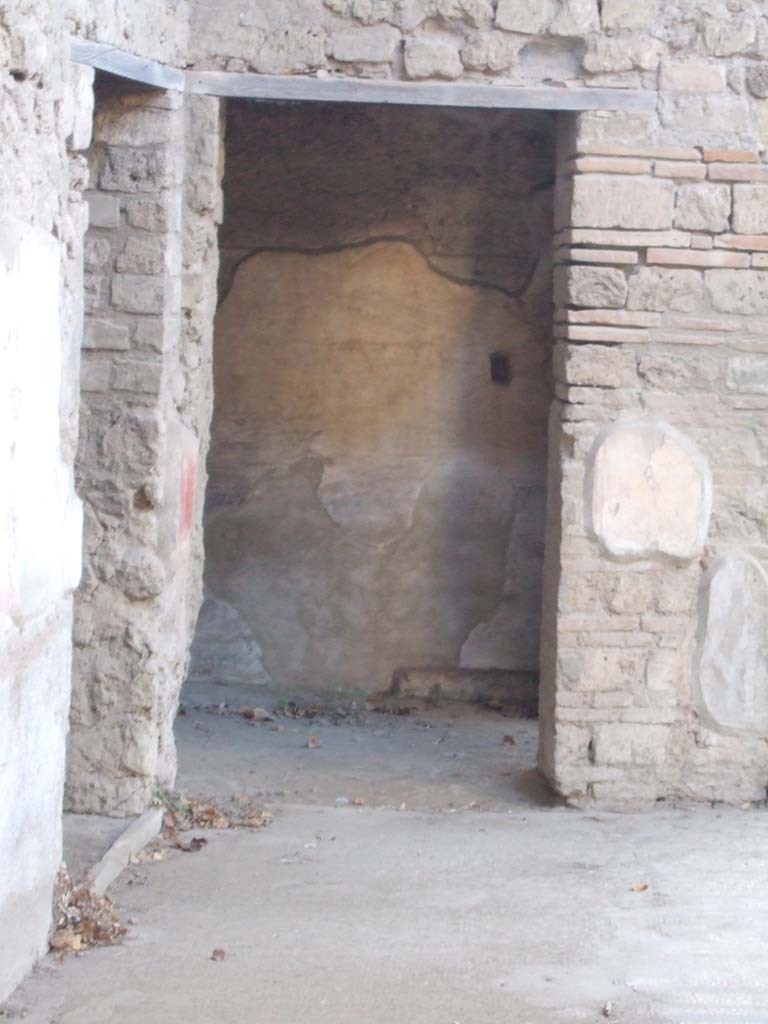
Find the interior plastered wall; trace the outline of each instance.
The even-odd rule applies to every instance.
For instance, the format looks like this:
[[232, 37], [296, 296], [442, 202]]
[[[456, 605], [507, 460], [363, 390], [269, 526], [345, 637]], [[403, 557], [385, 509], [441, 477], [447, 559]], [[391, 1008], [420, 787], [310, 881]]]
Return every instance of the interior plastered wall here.
[[[206, 525], [206, 584], [210, 593], [195, 646], [192, 674], [220, 681], [272, 682], [279, 689], [376, 691], [389, 685], [395, 671], [411, 668], [537, 671], [546, 468], [546, 423], [551, 394], [551, 249], [555, 119], [548, 113], [408, 110], [336, 105], [277, 107], [231, 104], [229, 114], [222, 253], [228, 293], [218, 317], [214, 353], [216, 403]], [[506, 353], [511, 377], [507, 386], [491, 382], [489, 355]]]

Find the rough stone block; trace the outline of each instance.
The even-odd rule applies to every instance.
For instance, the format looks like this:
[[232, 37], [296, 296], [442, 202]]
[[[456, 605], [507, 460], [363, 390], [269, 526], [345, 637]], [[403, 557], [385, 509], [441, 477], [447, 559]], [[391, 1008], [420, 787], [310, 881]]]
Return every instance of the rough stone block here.
[[553, 35], [582, 37], [600, 30], [600, 16], [598, 10], [597, 0], [561, 0], [561, 8], [550, 23], [549, 30]]
[[116, 309], [126, 312], [144, 314], [160, 314], [164, 311], [166, 294], [163, 279], [154, 276], [131, 274], [117, 274], [112, 277], [111, 290], [111, 300]]
[[117, 258], [116, 267], [119, 272], [146, 275], [155, 275], [163, 272], [165, 264], [167, 241], [162, 236], [152, 235], [142, 236], [132, 235], [127, 238], [123, 247]]
[[724, 67], [721, 63], [682, 62], [664, 61], [661, 66], [660, 73], [660, 89], [664, 91], [672, 91], [698, 93], [707, 92], [721, 92], [726, 90], [727, 86]]
[[602, 25], [604, 29], [626, 31], [646, 29], [651, 26], [656, 18], [658, 4], [657, 0], [602, 0]]
[[768, 357], [757, 355], [734, 356], [728, 360], [726, 374], [726, 385], [729, 390], [745, 394], [768, 394]]
[[592, 73], [619, 72], [630, 71], [635, 69], [653, 71], [658, 67], [664, 48], [661, 42], [648, 36], [640, 36], [612, 37], [594, 34], [589, 38], [587, 51], [583, 60], [584, 69]]
[[102, 190], [132, 193], [161, 190], [172, 185], [174, 175], [173, 162], [166, 147], [155, 147], [143, 149], [123, 148], [112, 148], [107, 149], [104, 165], [99, 175], [99, 185]]
[[606, 723], [596, 725], [594, 736], [594, 760], [597, 765], [610, 765], [633, 766], [648, 768], [660, 767], [665, 761], [669, 739], [669, 729], [663, 725], [626, 723]]
[[757, 64], [747, 68], [746, 78], [747, 86], [751, 94], [755, 97], [761, 99], [768, 98], [768, 67], [764, 64]]
[[499, 28], [518, 33], [527, 34], [539, 34], [545, 30], [557, 11], [555, 0], [498, 0], [496, 15], [496, 24]]
[[714, 308], [721, 312], [745, 314], [761, 314], [768, 313], [768, 273], [757, 270], [714, 269], [705, 272], [705, 286]]
[[768, 580], [761, 566], [746, 554], [734, 553], [719, 558], [707, 574], [699, 610], [698, 643], [694, 676], [694, 691], [700, 714], [713, 729], [725, 732], [752, 732], [765, 736], [768, 732], [768, 655], [765, 638], [768, 633]]
[[736, 184], [734, 188], [734, 207], [733, 224], [735, 232], [743, 234], [763, 234], [768, 233], [768, 185], [750, 184]]
[[582, 386], [611, 388], [632, 387], [637, 384], [637, 371], [635, 358], [632, 353], [624, 349], [600, 345], [570, 345], [561, 341], [556, 344], [554, 355], [555, 376], [563, 382]]
[[391, 61], [400, 39], [400, 34], [393, 26], [377, 25], [369, 28], [363, 28], [339, 33], [333, 36], [331, 44], [331, 56], [340, 62], [349, 63], [387, 63]]
[[492, 22], [494, 17], [494, 6], [491, 0], [437, 0], [437, 11], [440, 16], [447, 21], [462, 20], [477, 28], [486, 26]]
[[657, 267], [642, 267], [630, 276], [627, 309], [634, 310], [693, 312], [699, 308], [704, 298], [704, 284], [701, 273], [692, 269], [669, 269]]
[[120, 220], [120, 204], [118, 198], [97, 192], [91, 192], [86, 195], [89, 214], [89, 226], [96, 227], [110, 228], [119, 226]]
[[691, 184], [677, 187], [674, 220], [674, 226], [685, 230], [719, 232], [726, 231], [729, 226], [731, 211], [731, 189], [728, 185], [705, 184]]
[[688, 561], [700, 554], [707, 534], [712, 501], [711, 478], [706, 460], [688, 438], [668, 425], [658, 421], [626, 420], [611, 425], [602, 431], [595, 442], [588, 461], [588, 488], [590, 495], [590, 521], [592, 530], [608, 554], [623, 558], [645, 558], [664, 556]]
[[722, 57], [742, 53], [754, 43], [756, 35], [756, 22], [750, 17], [731, 17], [720, 19], [709, 17], [703, 18], [704, 40], [706, 49], [714, 55]]
[[138, 360], [120, 363], [113, 367], [111, 382], [112, 387], [117, 390], [127, 391], [140, 394], [159, 395], [162, 384], [162, 367], [160, 363]]
[[587, 175], [576, 177], [573, 182], [573, 196], [571, 212], [571, 223], [573, 227], [636, 229], [644, 230], [666, 229], [672, 227], [674, 194], [674, 184], [670, 181], [637, 177]]
[[676, 93], [661, 93], [659, 101], [659, 114], [661, 122], [664, 127], [688, 136], [699, 134], [705, 136], [732, 136], [734, 132], [747, 134], [750, 130], [751, 122], [748, 104], [743, 97], [728, 94]]
[[80, 389], [87, 392], [108, 392], [110, 384], [111, 362], [105, 359], [82, 358], [80, 372]]
[[560, 654], [558, 660], [558, 676], [569, 690], [591, 693], [615, 690], [620, 679], [622, 687], [632, 692], [641, 686], [644, 672], [646, 656], [644, 652], [610, 649], [564, 650]]
[[92, 233], [87, 235], [84, 241], [84, 266], [87, 271], [96, 271], [102, 269], [111, 257], [111, 243], [109, 238], [95, 235]]
[[446, 41], [417, 38], [407, 41], [404, 56], [406, 73], [410, 79], [424, 79], [433, 78], [456, 79], [462, 74], [463, 68], [457, 45]]
[[514, 65], [524, 44], [524, 39], [497, 32], [475, 32], [468, 37], [461, 51], [461, 60], [466, 68], [474, 70], [505, 71]]
[[626, 302], [628, 289], [625, 273], [620, 269], [609, 267], [585, 266], [569, 266], [557, 268], [556, 276], [555, 296], [557, 305], [574, 305], [584, 307], [609, 308], [622, 308]]
[[84, 328], [83, 347], [87, 349], [100, 350], [126, 350], [130, 348], [129, 330], [127, 325], [100, 318], [88, 317], [85, 321]]
[[171, 205], [168, 201], [159, 199], [131, 199], [126, 204], [126, 217], [130, 226], [144, 230], [158, 232], [164, 232], [175, 229], [178, 225]]

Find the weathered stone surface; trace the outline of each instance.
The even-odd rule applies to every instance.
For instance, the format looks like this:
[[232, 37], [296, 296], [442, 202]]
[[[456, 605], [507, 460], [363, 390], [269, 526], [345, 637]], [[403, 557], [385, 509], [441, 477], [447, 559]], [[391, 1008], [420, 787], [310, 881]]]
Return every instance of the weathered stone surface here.
[[697, 92], [722, 92], [727, 88], [725, 68], [718, 63], [684, 62], [663, 61], [661, 66], [660, 73], [660, 89], [664, 91]]
[[592, 32], [599, 31], [600, 23], [597, 0], [561, 0], [560, 8], [550, 24], [549, 29], [553, 35], [568, 36], [584, 36]]
[[746, 74], [746, 80], [747, 86], [751, 94], [757, 98], [763, 99], [768, 98], [768, 68], [764, 64], [760, 64], [749, 67]]
[[688, 184], [678, 188], [676, 196], [674, 223], [675, 227], [685, 230], [706, 231], [717, 233], [727, 231], [730, 223], [731, 207], [731, 188], [727, 185], [703, 184]]
[[750, 184], [736, 184], [733, 189], [734, 193], [734, 202], [733, 225], [735, 231], [744, 234], [768, 234], [768, 185]]
[[689, 93], [661, 93], [659, 101], [659, 117], [663, 126], [676, 134], [689, 137], [693, 135], [703, 136], [703, 142], [715, 135], [718, 139], [730, 137], [735, 133], [749, 134], [750, 128], [750, 114], [748, 105], [742, 96], [712, 93], [703, 94]]
[[692, 269], [685, 269], [653, 267], [641, 267], [629, 278], [629, 290], [627, 304], [628, 309], [635, 310], [692, 312], [699, 309], [704, 297], [704, 281], [700, 272]]
[[533, 34], [544, 31], [558, 10], [555, 0], [498, 0], [496, 15], [496, 23], [499, 28], [514, 32]]
[[664, 556], [690, 561], [701, 552], [706, 537], [711, 509], [711, 479], [706, 461], [689, 440], [668, 425], [653, 421], [619, 421], [605, 429], [599, 436], [590, 454], [589, 473], [590, 528], [608, 553], [615, 556], [641, 558]]
[[636, 69], [652, 71], [658, 67], [664, 48], [660, 41], [642, 35], [622, 37], [611, 37], [594, 35], [589, 38], [586, 53], [583, 60], [584, 67], [588, 72], [597, 73], [630, 71]]
[[768, 357], [756, 355], [733, 356], [727, 361], [726, 384], [729, 390], [747, 394], [768, 394]]
[[572, 227], [615, 228], [652, 230], [665, 229], [672, 227], [674, 194], [673, 182], [636, 176], [604, 175], [575, 176], [573, 183], [573, 196], [571, 210]]
[[513, 66], [516, 62], [524, 43], [523, 38], [496, 32], [484, 32], [480, 31], [468, 36], [464, 46], [461, 51], [461, 60], [465, 67], [471, 69], [495, 71], [503, 71]]
[[709, 52], [716, 56], [728, 56], [743, 52], [754, 42], [756, 34], [756, 23], [751, 17], [729, 17], [725, 19], [708, 18], [704, 20], [704, 39], [705, 45]]
[[391, 26], [381, 25], [365, 29], [362, 28], [342, 33], [334, 37], [331, 49], [332, 56], [338, 61], [352, 63], [385, 63], [391, 60], [400, 39], [400, 33]]
[[406, 42], [404, 55], [406, 75], [412, 79], [442, 78], [455, 79], [461, 75], [463, 68], [457, 46], [450, 42], [439, 40], [434, 41], [418, 38]]
[[561, 305], [574, 305], [583, 307], [619, 309], [625, 307], [628, 291], [626, 276], [622, 270], [609, 267], [570, 266], [559, 268], [556, 277], [556, 304]]
[[493, 21], [494, 15], [494, 6], [491, 0], [437, 0], [437, 13], [447, 21], [456, 20], [464, 20], [474, 27], [478, 28], [489, 25]]
[[703, 585], [699, 611], [695, 681], [700, 713], [710, 727], [724, 731], [768, 733], [768, 656], [765, 639], [768, 632], [768, 579], [757, 561], [745, 554], [731, 553], [720, 557], [710, 569]]
[[658, 0], [602, 0], [602, 28], [608, 30], [620, 30], [625, 31], [646, 29], [653, 24], [657, 16]]
[[623, 349], [597, 345], [572, 345], [560, 342], [556, 346], [554, 360], [555, 377], [563, 382], [580, 386], [610, 388], [631, 387], [637, 385], [637, 369], [635, 355]]
[[109, 320], [90, 317], [85, 321], [83, 345], [85, 349], [106, 350], [127, 350], [130, 346], [130, 333], [127, 325]]
[[719, 312], [746, 314], [768, 314], [768, 272], [755, 270], [714, 269], [705, 272], [705, 286], [713, 306]]

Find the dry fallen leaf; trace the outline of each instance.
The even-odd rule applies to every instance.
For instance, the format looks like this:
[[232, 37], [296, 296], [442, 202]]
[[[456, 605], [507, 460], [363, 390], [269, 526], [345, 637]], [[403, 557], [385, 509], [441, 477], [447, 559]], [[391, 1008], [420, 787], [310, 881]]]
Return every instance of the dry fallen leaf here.
[[251, 721], [272, 721], [272, 717], [266, 709], [259, 707], [253, 707], [245, 706], [240, 709], [239, 714], [244, 718]]
[[210, 958], [212, 961], [219, 962], [224, 960], [226, 955], [225, 950], [218, 948], [214, 948]]
[[649, 887], [648, 883], [637, 883], [630, 887], [632, 892], [638, 892], [636, 893], [647, 891]]
[[63, 954], [70, 952], [79, 954], [91, 947], [112, 945], [121, 941], [127, 930], [119, 923], [112, 899], [105, 895], [99, 896], [92, 891], [90, 877], [86, 876], [84, 881], [74, 886], [65, 868], [61, 868], [57, 876], [54, 889], [54, 927], [50, 942], [51, 948]]
[[307, 744], [308, 749], [317, 749], [321, 747], [321, 743], [314, 733], [310, 733], [308, 737]]
[[515, 745], [516, 741], [514, 736], [510, 734], [505, 734], [503, 737], [503, 743], [510, 745]]

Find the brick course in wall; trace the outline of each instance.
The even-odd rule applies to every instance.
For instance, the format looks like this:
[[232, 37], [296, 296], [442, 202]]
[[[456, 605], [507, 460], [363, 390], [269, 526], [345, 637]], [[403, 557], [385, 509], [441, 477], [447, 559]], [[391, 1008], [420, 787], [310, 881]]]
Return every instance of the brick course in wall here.
[[[764, 486], [765, 371], [768, 361], [766, 282], [758, 270], [768, 238], [760, 233], [760, 206], [743, 178], [761, 179], [758, 151], [689, 149], [681, 162], [674, 151], [621, 146], [621, 159], [579, 139], [579, 128], [563, 132], [558, 181], [562, 209], [577, 221], [555, 235], [558, 281], [555, 319], [557, 400], [553, 409], [551, 447], [550, 544], [542, 660], [544, 673], [541, 766], [557, 789], [576, 804], [591, 800], [622, 807], [665, 799], [752, 801], [764, 798], [766, 778], [762, 737], [756, 721], [736, 735], [704, 712], [696, 647], [702, 644], [702, 602], [712, 561], [729, 551], [764, 558], [768, 537], [762, 517], [748, 512], [746, 493]], [[677, 494], [663, 514], [649, 507], [641, 523], [649, 547], [635, 555], [610, 552], [590, 516], [610, 496], [596, 464], [606, 444], [599, 439], [624, 429], [621, 454], [630, 464], [640, 432], [660, 430], [671, 453], [678, 442], [711, 473], [713, 507], [698, 544], [681, 558], [664, 540], [654, 549], [649, 534], [670, 529], [663, 516], [674, 517], [673, 534], [698, 496], [698, 477], [686, 477], [687, 455], [675, 461]], [[628, 476], [616, 506], [606, 510], [609, 520], [624, 516], [619, 503], [643, 504], [642, 482]], [[660, 503], [669, 484], [660, 465], [643, 461]], [[716, 688], [737, 685], [720, 674]], [[735, 621], [745, 646], [747, 625]]]

